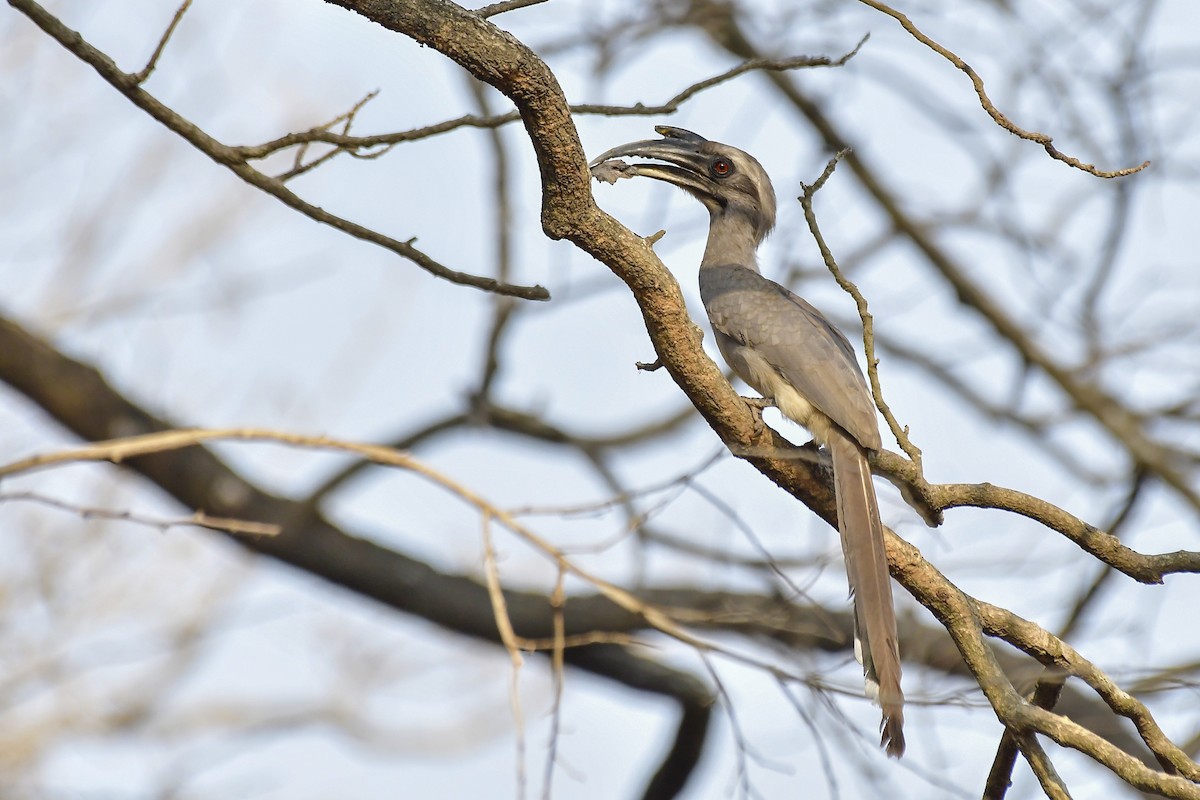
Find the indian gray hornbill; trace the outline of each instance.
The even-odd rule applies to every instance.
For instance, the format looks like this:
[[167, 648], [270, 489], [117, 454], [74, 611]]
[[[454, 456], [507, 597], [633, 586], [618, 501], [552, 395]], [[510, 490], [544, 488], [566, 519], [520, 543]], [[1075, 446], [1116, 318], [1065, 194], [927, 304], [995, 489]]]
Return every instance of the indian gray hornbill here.
[[[721, 354], [735, 373], [789, 418], [807, 428], [831, 456], [839, 528], [854, 605], [855, 653], [863, 667], [867, 691], [882, 707], [882, 743], [891, 757], [904, 754], [903, 699], [897, 629], [882, 525], [866, 453], [882, 447], [874, 404], [848, 338], [803, 298], [760, 274], [755, 251], [775, 225], [776, 201], [772, 185], [760, 162], [741, 150], [675, 127], [657, 126], [661, 139], [632, 142], [609, 150], [591, 162], [592, 174], [600, 180], [645, 176], [682, 187], [708, 209], [711, 219], [699, 274], [700, 293]], [[650, 163], [626, 163], [623, 158], [647, 159]]]

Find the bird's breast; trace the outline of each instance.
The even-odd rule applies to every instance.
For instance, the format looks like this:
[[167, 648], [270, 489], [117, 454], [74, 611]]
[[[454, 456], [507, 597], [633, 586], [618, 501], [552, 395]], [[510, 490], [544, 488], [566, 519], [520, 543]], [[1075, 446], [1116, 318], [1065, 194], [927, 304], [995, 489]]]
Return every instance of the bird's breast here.
[[761, 355], [751, 347], [740, 343], [728, 336], [717, 332], [717, 344], [722, 356], [740, 378], [764, 397], [770, 399], [784, 416], [804, 427], [822, 444], [826, 440], [829, 421], [825, 414], [818, 410]]

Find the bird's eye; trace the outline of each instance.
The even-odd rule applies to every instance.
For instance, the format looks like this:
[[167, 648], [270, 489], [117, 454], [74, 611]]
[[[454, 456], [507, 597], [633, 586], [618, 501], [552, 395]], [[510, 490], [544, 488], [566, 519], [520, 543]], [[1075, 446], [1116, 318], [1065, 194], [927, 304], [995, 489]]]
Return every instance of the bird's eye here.
[[733, 173], [734, 167], [732, 163], [729, 159], [722, 157], [717, 157], [711, 162], [710, 167], [712, 173], [715, 177], [723, 178]]

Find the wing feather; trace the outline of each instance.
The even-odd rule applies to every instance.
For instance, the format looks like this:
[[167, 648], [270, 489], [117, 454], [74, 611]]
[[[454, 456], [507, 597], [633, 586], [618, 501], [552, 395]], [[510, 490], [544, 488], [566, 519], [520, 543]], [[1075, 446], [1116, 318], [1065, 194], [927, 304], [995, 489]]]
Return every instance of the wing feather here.
[[878, 449], [881, 445], [874, 405], [850, 341], [813, 306], [784, 287], [750, 269], [738, 266], [706, 267], [700, 271], [700, 285], [703, 302], [725, 358], [742, 379], [765, 395], [769, 390], [760, 377], [756, 377], [737, 348], [748, 348], [771, 364], [802, 398], [848, 432], [864, 448]]

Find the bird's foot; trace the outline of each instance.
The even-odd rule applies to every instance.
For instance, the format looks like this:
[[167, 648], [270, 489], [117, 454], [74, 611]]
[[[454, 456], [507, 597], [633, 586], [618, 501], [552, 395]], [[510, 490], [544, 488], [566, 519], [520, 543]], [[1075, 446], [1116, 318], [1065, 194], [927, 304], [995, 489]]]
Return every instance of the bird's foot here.
[[751, 407], [761, 411], [767, 408], [772, 408], [777, 405], [773, 399], [762, 397], [742, 397], [742, 398], [744, 402]]
[[774, 401], [770, 399], [761, 397], [742, 397], [743, 401], [752, 409], [752, 417], [754, 421], [755, 429], [754, 433], [756, 438], [764, 433], [766, 426], [762, 416], [762, 411], [767, 408], [774, 407], [775, 405]]

